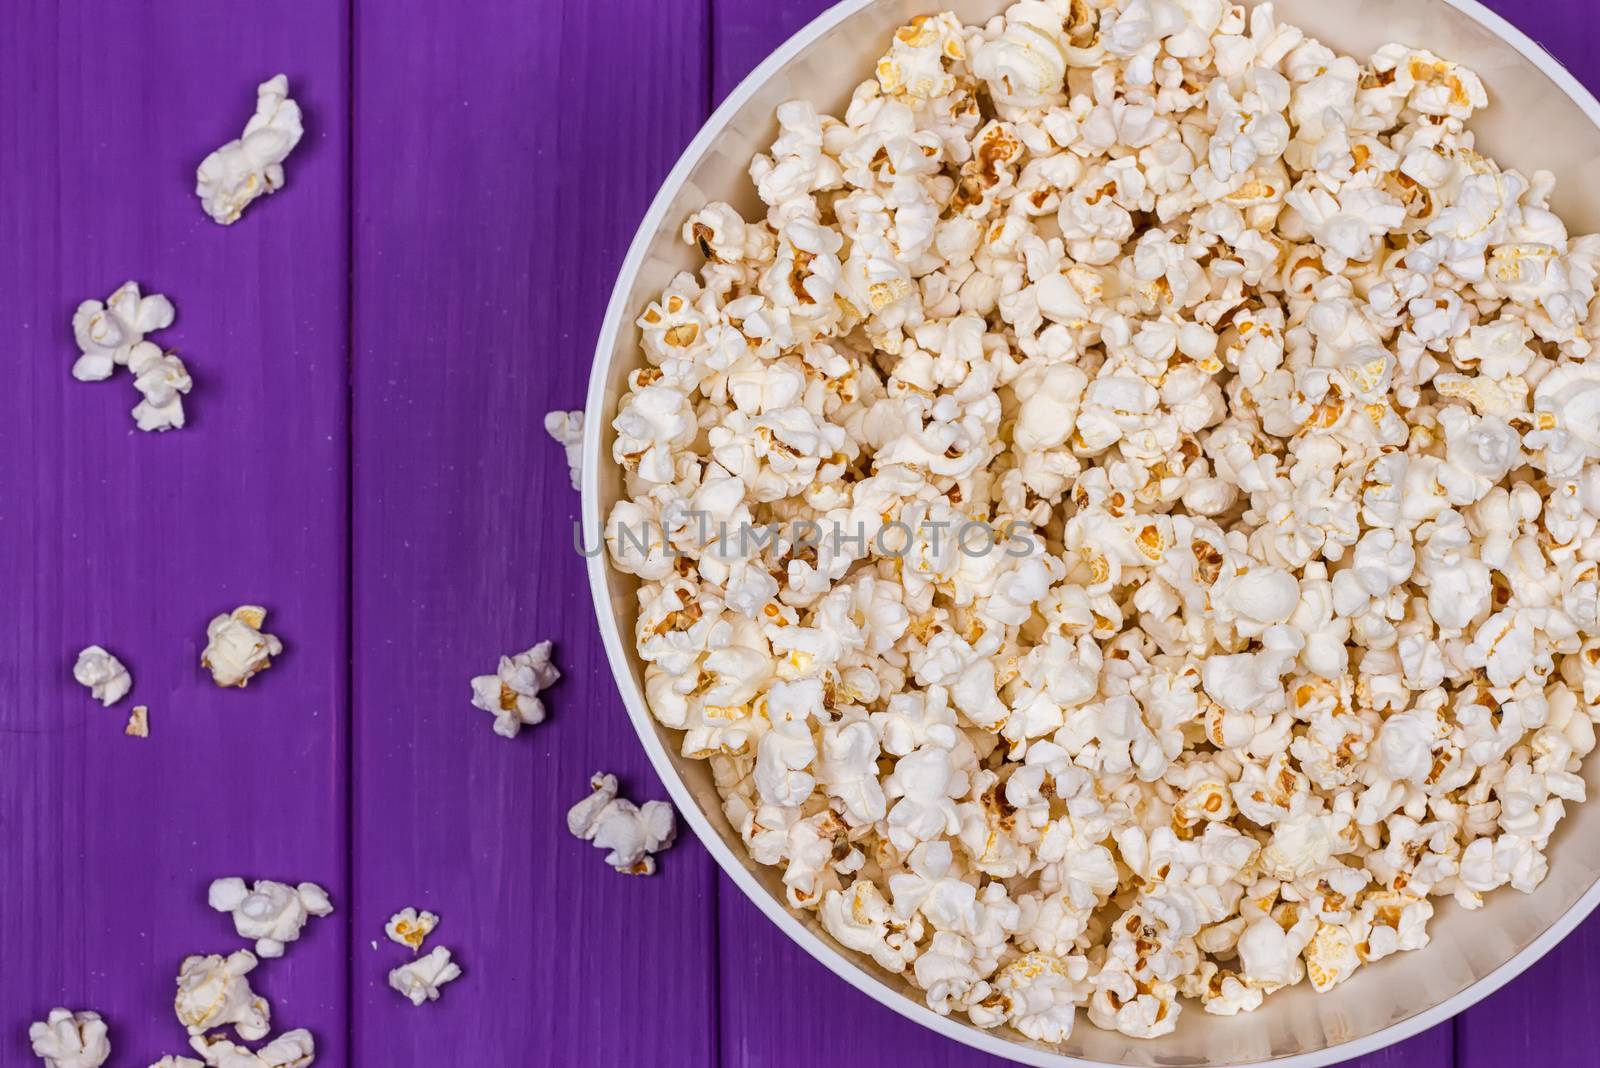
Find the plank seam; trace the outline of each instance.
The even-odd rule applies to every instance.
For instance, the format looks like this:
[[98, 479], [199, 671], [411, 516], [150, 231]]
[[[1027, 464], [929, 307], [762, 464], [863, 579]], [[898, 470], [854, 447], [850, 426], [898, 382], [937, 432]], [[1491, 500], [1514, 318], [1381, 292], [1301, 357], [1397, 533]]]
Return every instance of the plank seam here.
[[357, 840], [355, 669], [355, 575], [354, 558], [356, 405], [355, 400], [356, 355], [356, 70], [356, 0], [346, 0], [346, 90], [347, 104], [345, 146], [346, 186], [346, 321], [345, 564], [345, 783], [346, 827], [345, 890], [347, 904], [344, 1003], [347, 1059], [350, 1066], [358, 1065], [355, 1017], [357, 940], [355, 879]]

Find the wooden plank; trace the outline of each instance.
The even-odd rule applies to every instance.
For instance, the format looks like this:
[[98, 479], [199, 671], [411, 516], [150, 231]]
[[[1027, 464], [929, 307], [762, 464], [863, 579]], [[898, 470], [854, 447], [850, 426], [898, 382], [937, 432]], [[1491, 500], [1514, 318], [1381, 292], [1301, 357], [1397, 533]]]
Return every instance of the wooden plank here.
[[[687, 832], [649, 880], [619, 875], [565, 829], [564, 814], [598, 768], [617, 773], [637, 800], [663, 796], [626, 717], [597, 638], [584, 570], [570, 543], [578, 505], [561, 452], [541, 427], [547, 409], [582, 407], [593, 344], [617, 267], [655, 189], [706, 113], [706, 10], [702, 0], [599, 0], [581, 5], [519, 0], [362, 0], [357, 9], [355, 626], [356, 662], [356, 1064], [381, 1068], [464, 1063], [567, 1066], [642, 1063], [701, 1065], [715, 1063], [715, 919], [713, 865]], [[549, 695], [550, 720], [507, 742], [469, 702], [468, 679], [541, 639], [554, 639], [563, 679]], [[436, 1004], [415, 1010], [384, 987], [385, 972], [404, 955], [382, 938], [384, 919], [404, 905], [433, 908], [443, 919], [434, 941], [455, 950], [466, 973]]]
[[[0, 630], [0, 936], [0, 1064], [33, 1064], [25, 1029], [54, 1005], [101, 1011], [111, 1024], [116, 1065], [143, 1065], [186, 1046], [171, 1006], [177, 965], [189, 952], [229, 952], [242, 944], [228, 919], [206, 908], [207, 883], [225, 874], [321, 881], [341, 911], [314, 923], [283, 960], [265, 962], [256, 976], [280, 1026], [312, 1028], [325, 1064], [345, 1063], [345, 724], [347, 52], [345, 5], [299, 0], [270, 5], [21, 1], [0, 6], [0, 289], [7, 295], [0, 333], [10, 378], [0, 398], [0, 595], [10, 624]], [[175, 301], [178, 321], [158, 340], [181, 351], [195, 377], [188, 428], [157, 436], [136, 431], [129, 413], [138, 397], [126, 372], [99, 385], [74, 382], [71, 316], [78, 301], [105, 296], [129, 278]], [[282, 70], [305, 109], [308, 135], [288, 164], [288, 187], [226, 229], [206, 219], [193, 192], [195, 166], [212, 149], [238, 134], [254, 109], [256, 83]], [[289, 651], [245, 691], [219, 691], [197, 664], [208, 618], [246, 601], [263, 604]], [[97, 641], [126, 660], [137, 680], [131, 698], [105, 711], [70, 677], [74, 653]], [[134, 703], [150, 706], [151, 738], [124, 738], [123, 722]]]
[[1596, 1049], [1600, 1047], [1600, 1021], [1593, 1009], [1600, 996], [1600, 975], [1594, 963], [1600, 953], [1600, 916], [1592, 916], [1538, 963], [1494, 995], [1456, 1018], [1458, 1068], [1503, 1068], [1508, 1065], [1536, 1064], [1543, 1068], [1591, 1068], [1596, 1062]]
[[1450, 1068], [1455, 1062], [1454, 1030], [1450, 1021], [1436, 1026], [1404, 1042], [1390, 1046], [1373, 1054], [1343, 1062], [1345, 1068]]

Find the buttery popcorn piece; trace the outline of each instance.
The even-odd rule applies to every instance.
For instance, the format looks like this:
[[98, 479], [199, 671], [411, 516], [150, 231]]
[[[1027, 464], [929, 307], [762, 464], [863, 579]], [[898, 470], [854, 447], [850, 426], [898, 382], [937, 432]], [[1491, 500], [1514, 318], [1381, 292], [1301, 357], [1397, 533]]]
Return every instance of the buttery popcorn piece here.
[[438, 999], [443, 986], [461, 976], [462, 969], [451, 961], [451, 951], [444, 947], [436, 947], [431, 953], [395, 969], [388, 974], [389, 985], [416, 1006]]
[[244, 1041], [263, 1039], [270, 1029], [270, 1004], [253, 993], [247, 976], [258, 965], [257, 957], [242, 949], [225, 958], [219, 955], [191, 956], [185, 959], [178, 975], [175, 1008], [178, 1018], [193, 1037], [231, 1024]]
[[408, 907], [392, 916], [385, 927], [386, 936], [395, 943], [409, 947], [414, 953], [418, 952], [426, 939], [438, 925], [439, 917], [431, 912], [425, 910], [419, 913], [416, 909]]
[[261, 630], [266, 617], [266, 610], [258, 606], [247, 605], [213, 618], [207, 626], [208, 642], [202, 654], [201, 665], [210, 671], [216, 684], [221, 687], [243, 687], [257, 673], [271, 666], [271, 658], [282, 653], [282, 644], [277, 637]]
[[98, 1068], [109, 1060], [111, 1051], [107, 1026], [97, 1013], [89, 1011], [73, 1012], [59, 1007], [49, 1012], [47, 1020], [31, 1024], [28, 1033], [33, 1053], [42, 1059], [47, 1068]]
[[78, 683], [90, 689], [92, 696], [108, 707], [121, 700], [131, 689], [133, 680], [127, 668], [114, 656], [98, 645], [90, 645], [79, 653], [73, 669], [73, 676]]
[[258, 880], [250, 887], [240, 878], [220, 878], [211, 883], [208, 892], [208, 903], [214, 910], [231, 914], [238, 935], [255, 940], [255, 954], [266, 959], [282, 957], [287, 943], [297, 940], [309, 918], [329, 915], [334, 910], [326, 892], [315, 883], [305, 882], [292, 886], [268, 880]]
[[147, 706], [140, 705], [133, 707], [125, 728], [125, 735], [142, 739], [149, 737], [149, 711]]
[[[191, 1041], [191, 1047], [204, 1058], [204, 1064], [213, 1068], [307, 1068], [315, 1061], [315, 1044], [313, 1035], [305, 1029], [294, 1029], [283, 1033], [254, 1051], [230, 1041], [221, 1035], [196, 1036]], [[190, 1068], [201, 1063], [186, 1057], [167, 1058], [151, 1068]]]
[[475, 677], [471, 681], [473, 706], [494, 715], [494, 733], [510, 740], [517, 737], [524, 725], [537, 725], [545, 719], [545, 708], [539, 694], [560, 679], [560, 672], [552, 662], [553, 642], [545, 641], [515, 656], [501, 656], [497, 674]]
[[278, 191], [286, 182], [282, 163], [299, 142], [303, 134], [301, 108], [289, 95], [286, 75], [280, 74], [259, 85], [256, 111], [246, 125], [240, 139], [229, 142], [207, 156], [198, 167], [196, 192], [207, 214], [219, 224], [232, 225], [255, 198]]
[[637, 807], [627, 799], [618, 797], [618, 784], [615, 776], [597, 772], [590, 780], [592, 794], [569, 809], [567, 817], [568, 830], [576, 837], [593, 842], [596, 848], [607, 850], [606, 862], [620, 873], [651, 876], [655, 871], [654, 854], [670, 846], [676, 837], [675, 814], [670, 803], [654, 800]]

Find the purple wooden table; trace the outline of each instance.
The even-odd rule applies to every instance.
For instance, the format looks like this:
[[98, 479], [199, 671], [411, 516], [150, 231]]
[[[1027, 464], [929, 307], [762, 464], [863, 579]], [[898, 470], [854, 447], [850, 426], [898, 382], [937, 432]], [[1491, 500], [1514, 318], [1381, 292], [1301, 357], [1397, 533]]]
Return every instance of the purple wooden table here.
[[[619, 772], [638, 799], [664, 795], [635, 740], [605, 664], [569, 531], [577, 506], [561, 454], [539, 425], [547, 408], [579, 406], [610, 281], [654, 189], [714, 103], [826, 0], [357, 0], [230, 4], [12, 0], [0, 5], [0, 341], [11, 371], [0, 408], [0, 794], [0, 1066], [31, 1065], [25, 1026], [56, 1004], [100, 1010], [112, 1025], [116, 1065], [138, 1068], [184, 1044], [170, 1002], [180, 958], [238, 947], [228, 919], [205, 908], [207, 882], [223, 874], [321, 881], [339, 909], [256, 975], [281, 1027], [311, 1027], [325, 1066], [550, 1065], [794, 1066], [998, 1064], [921, 1030], [845, 986], [777, 933], [686, 835], [653, 879], [621, 878], [564, 830], [562, 814], [597, 768]], [[1429, 1068], [1597, 1064], [1600, 921], [1592, 921], [1526, 975], [1457, 1020], [1359, 1064]], [[71, 309], [133, 278], [176, 301], [178, 321], [160, 340], [181, 350], [196, 379], [188, 430], [157, 437], [133, 431], [126, 378], [92, 387], [72, 381]], [[308, 136], [289, 164], [289, 186], [225, 231], [204, 218], [191, 192], [197, 160], [241, 129], [258, 81], [282, 69], [306, 112]], [[565, 678], [550, 695], [551, 721], [507, 744], [468, 703], [468, 678], [541, 638], [555, 638]], [[382, 938], [385, 918], [404, 905], [432, 908], [467, 974], [438, 1003], [414, 1010], [384, 986], [402, 952]], [[196, 667], [207, 618], [244, 602], [265, 604], [289, 651], [246, 691], [217, 691]], [[1600, 50], [1586, 0], [1497, 0], [1493, 5], [1600, 87]], [[70, 680], [72, 654], [95, 641], [122, 655], [137, 677], [132, 700], [105, 712]], [[121, 724], [133, 702], [151, 707], [152, 738], [125, 739]]]

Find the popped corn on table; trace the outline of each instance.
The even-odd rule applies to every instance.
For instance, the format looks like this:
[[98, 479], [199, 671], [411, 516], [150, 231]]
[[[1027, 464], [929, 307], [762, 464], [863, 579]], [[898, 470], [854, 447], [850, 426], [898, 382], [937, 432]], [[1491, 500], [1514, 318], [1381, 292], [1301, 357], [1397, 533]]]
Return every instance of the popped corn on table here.
[[[55, 1004], [105, 1014], [119, 1066], [186, 1051], [170, 1002], [181, 957], [239, 947], [228, 918], [206, 908], [206, 884], [226, 874], [322, 882], [338, 909], [252, 978], [273, 1003], [275, 1027], [313, 1029], [324, 1065], [971, 1065], [995, 1062], [922, 1030], [850, 989], [771, 928], [686, 833], [650, 880], [621, 877], [563, 827], [592, 770], [616, 771], [636, 800], [663, 797], [611, 684], [571, 533], [578, 506], [560, 449], [541, 429], [546, 409], [581, 406], [593, 342], [615, 270], [656, 185], [709, 111], [763, 55], [825, 6], [824, 1], [287, 0], [269, 5], [12, 0], [0, 10], [0, 341], [14, 376], [0, 412], [0, 798], [0, 1067], [34, 1064], [24, 1033]], [[1600, 1064], [1600, 917], [1518, 980], [1453, 1022], [1356, 1064], [1427, 1068]], [[178, 322], [158, 340], [181, 351], [195, 378], [188, 429], [158, 437], [133, 430], [126, 379], [90, 386], [70, 379], [72, 308], [131, 279], [174, 300]], [[307, 137], [288, 163], [288, 186], [226, 230], [206, 219], [192, 193], [194, 165], [240, 130], [258, 82], [282, 69], [306, 114]], [[554, 638], [564, 678], [548, 695], [550, 721], [507, 743], [468, 702], [468, 679], [542, 638]], [[288, 651], [244, 691], [218, 691], [197, 666], [207, 619], [242, 603], [263, 603]], [[382, 937], [386, 917], [406, 905], [432, 909], [466, 976], [419, 1010], [385, 987], [386, 972], [408, 956]], [[1599, 89], [1600, 40], [1586, 0], [1490, 0]], [[116, 710], [100, 709], [69, 675], [75, 651], [97, 641], [131, 666], [136, 689]], [[150, 706], [151, 738], [123, 737], [131, 705]]]

